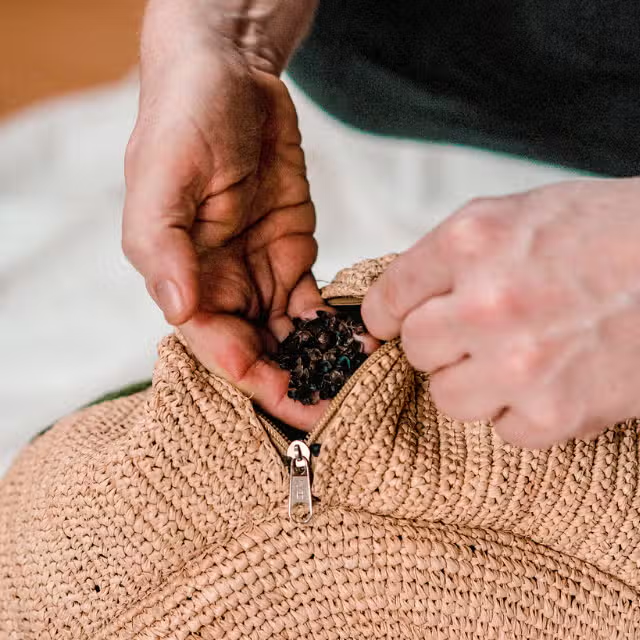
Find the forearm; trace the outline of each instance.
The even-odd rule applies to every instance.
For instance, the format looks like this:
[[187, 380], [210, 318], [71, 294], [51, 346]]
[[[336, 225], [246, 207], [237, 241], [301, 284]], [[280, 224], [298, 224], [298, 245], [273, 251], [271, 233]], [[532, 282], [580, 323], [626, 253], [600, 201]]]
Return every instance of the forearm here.
[[243, 54], [250, 65], [278, 75], [285, 67], [289, 59], [308, 31], [313, 19], [318, 0], [149, 0], [142, 36], [141, 51], [142, 58], [159, 55], [165, 50], [174, 54], [182, 49], [204, 44], [209, 47], [231, 44]]

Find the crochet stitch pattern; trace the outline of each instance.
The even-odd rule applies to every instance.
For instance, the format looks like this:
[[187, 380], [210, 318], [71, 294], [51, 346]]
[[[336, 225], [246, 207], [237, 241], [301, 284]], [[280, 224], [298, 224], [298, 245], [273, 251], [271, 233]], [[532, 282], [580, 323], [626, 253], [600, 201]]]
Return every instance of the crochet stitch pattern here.
[[[400, 639], [467, 640], [515, 639], [616, 640], [640, 637], [640, 506], [637, 419], [614, 425], [593, 442], [572, 441], [545, 451], [528, 451], [504, 444], [487, 422], [457, 423], [438, 411], [429, 397], [428, 376], [413, 371], [397, 341], [387, 343], [359, 369], [347, 394], [335, 400], [313, 466], [314, 517], [308, 525], [296, 525], [287, 518], [288, 467], [271, 440], [264, 421], [244, 394], [200, 365], [176, 336], [161, 341], [152, 389], [91, 407], [65, 418], [26, 448], [0, 484], [0, 640], [227, 640], [396, 640]], [[369, 261], [343, 272], [323, 292], [324, 297], [360, 296], [390, 261]]]

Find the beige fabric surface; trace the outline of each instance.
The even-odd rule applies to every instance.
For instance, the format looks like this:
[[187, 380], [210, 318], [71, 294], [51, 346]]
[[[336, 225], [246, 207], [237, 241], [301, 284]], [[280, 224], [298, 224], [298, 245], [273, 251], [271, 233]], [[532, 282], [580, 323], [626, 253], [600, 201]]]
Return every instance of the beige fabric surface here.
[[[161, 342], [152, 390], [82, 411], [62, 421], [26, 449], [0, 485], [0, 639], [66, 639], [349, 639], [380, 638], [495, 639], [528, 638], [597, 639], [635, 638], [640, 624], [640, 510], [637, 420], [613, 426], [595, 442], [573, 441], [542, 453], [503, 445], [488, 423], [459, 424], [438, 412], [429, 398], [427, 377], [412, 370], [397, 342], [387, 343], [370, 357], [352, 379], [350, 389], [333, 403], [317, 439], [322, 448], [313, 462], [314, 517], [307, 526], [292, 524], [287, 516], [288, 468], [248, 398], [197, 364], [173, 335]], [[368, 261], [354, 270], [344, 270], [324, 296], [360, 295], [383, 267]]]

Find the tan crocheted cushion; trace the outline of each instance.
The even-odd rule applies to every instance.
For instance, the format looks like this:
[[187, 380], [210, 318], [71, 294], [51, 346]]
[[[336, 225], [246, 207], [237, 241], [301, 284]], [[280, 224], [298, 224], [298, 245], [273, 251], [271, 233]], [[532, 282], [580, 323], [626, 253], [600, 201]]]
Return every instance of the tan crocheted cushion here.
[[366, 362], [335, 402], [312, 437], [322, 446], [313, 463], [314, 516], [308, 525], [293, 524], [288, 518], [289, 472], [281, 454], [284, 443], [239, 391], [198, 365], [175, 336], [161, 342], [152, 390], [72, 414], [27, 448], [0, 485], [0, 639], [89, 639], [93, 640], [334, 639], [603, 639], [637, 638], [640, 625], [640, 549], [638, 421], [613, 426], [594, 443], [573, 441], [545, 452], [531, 452], [504, 445], [486, 423], [459, 424], [439, 413], [430, 401], [426, 376], [414, 373], [396, 342], [387, 343]]
[[381, 258], [365, 260], [338, 272], [333, 281], [322, 289], [322, 296], [333, 303], [338, 302], [342, 299], [346, 301], [362, 299], [371, 285], [397, 256], [397, 254], [390, 254]]

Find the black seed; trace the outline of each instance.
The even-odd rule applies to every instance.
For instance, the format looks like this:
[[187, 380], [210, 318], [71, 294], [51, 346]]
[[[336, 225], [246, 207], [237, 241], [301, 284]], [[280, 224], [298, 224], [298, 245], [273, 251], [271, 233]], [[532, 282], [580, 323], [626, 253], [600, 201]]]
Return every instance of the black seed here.
[[333, 347], [336, 341], [335, 336], [328, 331], [323, 331], [317, 335], [317, 340], [318, 346], [325, 351]]
[[317, 369], [320, 373], [325, 374], [331, 371], [332, 367], [332, 364], [328, 361], [325, 359], [323, 359], [317, 363]]
[[365, 360], [367, 356], [362, 351], [362, 343], [354, 339], [354, 335], [364, 333], [364, 326], [346, 315], [319, 311], [316, 318], [311, 320], [293, 319], [294, 331], [281, 342], [274, 358], [281, 368], [290, 372], [290, 379], [288, 397], [307, 405], [316, 403], [321, 399], [334, 398], [346, 381]]
[[331, 370], [334, 366], [336, 362], [337, 357], [335, 348], [323, 354], [323, 361], [329, 364]]

